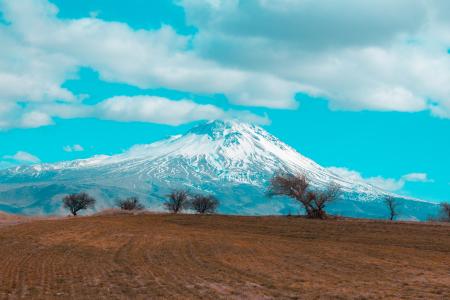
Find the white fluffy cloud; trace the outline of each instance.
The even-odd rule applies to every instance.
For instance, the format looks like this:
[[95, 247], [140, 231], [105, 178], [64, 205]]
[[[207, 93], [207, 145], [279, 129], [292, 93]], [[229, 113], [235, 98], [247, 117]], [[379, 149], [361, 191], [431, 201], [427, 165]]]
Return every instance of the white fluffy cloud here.
[[[10, 25], [0, 25], [0, 37], [2, 46], [0, 60], [0, 101], [11, 103], [46, 103], [55, 101], [73, 103], [81, 102], [80, 98], [60, 86], [68, 79], [75, 77], [79, 67], [88, 66], [99, 72], [101, 79], [108, 81], [126, 83], [142, 88], [150, 88], [163, 87], [202, 94], [224, 93], [231, 102], [247, 105], [278, 107], [295, 107], [296, 103], [293, 98], [300, 85], [268, 74], [223, 67], [211, 60], [203, 59], [189, 49], [190, 38], [176, 34], [172, 28], [165, 26], [157, 30], [135, 30], [123, 23], [109, 22], [93, 17], [70, 20], [57, 19], [57, 7], [45, 0], [4, 0], [0, 7]], [[2, 118], [5, 127], [33, 127], [52, 123], [45, 115], [45, 111], [34, 112], [34, 119], [29, 119], [23, 124]], [[15, 107], [15, 113], [20, 115], [28, 112], [26, 107]]]
[[222, 0], [202, 2], [191, 0], [182, 0], [182, 5], [186, 8], [188, 20], [200, 30], [194, 41], [194, 49], [204, 57], [215, 60], [225, 66], [232, 66], [251, 72], [269, 73], [281, 79], [302, 84], [310, 89], [301, 91], [328, 98], [332, 108], [359, 110], [366, 109], [373, 110], [410, 112], [428, 110], [441, 117], [450, 117], [450, 55], [446, 52], [450, 47], [450, 32], [447, 12], [449, 7], [448, 2], [440, 0], [396, 1], [385, 0], [373, 1], [346, 0], [342, 1], [294, 1], [290, 0], [272, 1], [262, 0], [228, 1]]
[[405, 181], [416, 182], [433, 182], [433, 180], [428, 178], [428, 175], [425, 173], [412, 173], [405, 175], [402, 177]]
[[51, 118], [47, 113], [42, 111], [42, 108], [31, 108], [36, 106], [35, 104], [28, 107], [24, 107], [14, 102], [8, 101], [3, 102], [2, 103], [0, 99], [0, 130], [2, 129], [14, 127], [25, 128], [33, 128], [52, 124], [53, 122]]
[[[388, 0], [372, 1], [346, 0], [337, 2], [331, 1], [256, 0], [206, 1], [183, 0], [179, 3], [185, 7], [189, 22], [198, 28], [198, 32], [191, 36], [178, 35], [169, 25], [156, 30], [135, 30], [124, 23], [104, 21], [94, 16], [78, 19], [58, 19], [58, 8], [46, 0], [2, 0], [0, 9], [8, 23], [0, 25], [0, 128], [21, 127], [35, 127], [52, 124], [52, 112], [45, 110], [56, 103], [85, 110], [82, 98], [63, 87], [65, 80], [76, 78], [79, 67], [89, 67], [99, 72], [101, 80], [125, 83], [142, 88], [162, 87], [200, 94], [224, 94], [230, 102], [245, 106], [262, 106], [272, 108], [297, 108], [294, 96], [298, 91], [328, 98], [332, 108], [359, 110], [403, 111], [407, 112], [427, 110], [440, 117], [450, 117], [450, 55], [446, 52], [450, 45], [449, 17], [444, 13], [449, 3], [443, 0], [393, 1]], [[219, 108], [200, 106], [194, 111], [201, 115], [206, 108], [220, 115]], [[181, 116], [186, 109], [184, 102], [179, 102]], [[104, 103], [104, 116], [113, 114]], [[152, 117], [143, 116], [139, 119], [157, 119], [155, 112]], [[126, 114], [138, 114], [127, 110]]]
[[23, 114], [21, 118], [21, 122], [20, 123], [21, 127], [29, 128], [33, 128], [52, 124], [53, 123], [51, 117], [45, 113], [38, 111], [31, 111]]
[[32, 154], [29, 153], [24, 151], [18, 151], [16, 154], [12, 155], [7, 155], [3, 156], [4, 159], [11, 160], [15, 162], [22, 163], [36, 163], [40, 162], [40, 159]]
[[269, 121], [268, 117], [256, 115], [247, 111], [224, 110], [216, 106], [208, 104], [199, 104], [192, 101], [184, 99], [176, 101], [161, 97], [144, 95], [142, 96], [118, 96], [107, 99], [94, 105], [72, 104], [55, 104], [42, 106], [47, 112], [53, 116], [69, 119], [74, 118], [90, 118], [92, 117], [105, 120], [111, 120], [123, 122], [147, 122], [174, 125], [178, 125], [200, 120], [229, 119], [241, 119], [252, 123], [263, 124], [267, 124]]
[[330, 167], [327, 169], [335, 174], [344, 178], [354, 181], [367, 183], [374, 186], [386, 191], [399, 191], [405, 186], [406, 182], [433, 182], [428, 177], [426, 173], [412, 173], [404, 175], [400, 179], [390, 178], [385, 178], [381, 176], [372, 177], [364, 178], [359, 172], [345, 168], [339, 167]]
[[77, 144], [73, 144], [75, 145], [67, 145], [63, 147], [63, 150], [66, 152], [80, 152], [84, 151], [84, 149], [81, 145]]
[[189, 100], [172, 101], [165, 98], [150, 96], [136, 96], [132, 97], [120, 96], [108, 99], [94, 106], [92, 114], [101, 119], [115, 120], [120, 121], [134, 121], [147, 122], [177, 125], [198, 120], [204, 120], [223, 119], [238, 118], [257, 123], [266, 123], [267, 119], [263, 117], [259, 117], [248, 112], [238, 111], [225, 111], [215, 106], [207, 104], [205, 105], [195, 103]]

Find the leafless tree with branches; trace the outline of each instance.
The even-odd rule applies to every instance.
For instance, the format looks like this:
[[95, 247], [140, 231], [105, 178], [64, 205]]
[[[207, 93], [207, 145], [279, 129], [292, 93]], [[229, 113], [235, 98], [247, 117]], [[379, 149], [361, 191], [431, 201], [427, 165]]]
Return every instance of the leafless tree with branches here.
[[311, 188], [309, 181], [305, 175], [281, 174], [279, 175], [275, 175], [271, 180], [269, 190], [268, 192], [269, 196], [279, 196], [284, 195], [293, 198], [302, 204], [309, 218], [317, 218], [322, 219], [326, 218], [325, 206], [338, 198], [341, 192], [340, 187], [334, 183], [331, 183], [325, 190], [315, 190]]
[[116, 204], [120, 209], [125, 210], [130, 210], [128, 211], [135, 210], [142, 210], [144, 209], [144, 205], [140, 203], [139, 199], [136, 197], [128, 197], [130, 198], [118, 200]]
[[219, 204], [219, 202], [214, 196], [210, 195], [195, 195], [192, 200], [191, 203], [192, 207], [197, 213], [204, 214], [211, 213], [215, 213], [217, 208]]
[[450, 203], [447, 203], [445, 202], [440, 204], [441, 210], [441, 221], [448, 222], [450, 222]]
[[389, 220], [393, 221], [395, 217], [398, 216], [397, 205], [398, 207], [396, 200], [393, 196], [386, 196], [384, 199], [384, 201], [389, 211]]
[[164, 203], [165, 206], [170, 212], [174, 213], [178, 213], [185, 209], [189, 206], [189, 199], [188, 194], [186, 191], [182, 190], [173, 190], [168, 196], [168, 200]]
[[63, 207], [69, 209], [73, 216], [76, 216], [78, 211], [94, 207], [96, 200], [90, 196], [86, 193], [80, 193], [76, 194], [72, 194], [68, 195], [63, 198]]

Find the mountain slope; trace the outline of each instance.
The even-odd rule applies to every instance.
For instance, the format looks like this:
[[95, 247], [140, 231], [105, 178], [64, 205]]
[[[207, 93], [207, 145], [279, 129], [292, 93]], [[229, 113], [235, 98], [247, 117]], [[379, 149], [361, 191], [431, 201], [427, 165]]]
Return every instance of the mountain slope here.
[[[352, 182], [340, 177], [305, 157], [258, 126], [232, 121], [213, 121], [195, 127], [183, 135], [174, 136], [152, 144], [135, 146], [124, 153], [112, 156], [96, 156], [92, 158], [58, 163], [19, 167], [0, 172], [0, 209], [14, 212], [35, 213], [60, 213], [60, 199], [63, 194], [83, 190], [90, 192], [100, 200], [96, 208], [100, 209], [111, 206], [117, 197], [133, 195], [141, 197], [149, 208], [157, 210], [162, 208], [161, 204], [165, 195], [173, 188], [186, 188], [190, 190], [214, 193], [221, 199], [221, 211], [225, 213], [256, 214], [264, 214], [295, 213], [299, 207], [289, 199], [267, 199], [264, 194], [269, 179], [277, 171], [306, 174], [318, 189], [331, 182], [339, 184], [345, 192], [343, 199], [334, 204], [331, 210], [337, 213], [343, 213], [355, 216], [380, 217], [385, 214], [381, 199], [386, 193], [370, 185], [360, 182]], [[399, 199], [403, 206], [408, 205], [408, 212], [403, 214], [405, 218], [422, 219], [435, 208], [432, 204], [404, 199]]]

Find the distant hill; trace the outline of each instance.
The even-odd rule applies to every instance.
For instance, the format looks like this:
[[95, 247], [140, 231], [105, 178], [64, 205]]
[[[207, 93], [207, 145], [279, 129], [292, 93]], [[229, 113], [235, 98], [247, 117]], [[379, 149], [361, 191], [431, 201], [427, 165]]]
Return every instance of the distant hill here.
[[[138, 145], [121, 154], [110, 156], [97, 156], [87, 159], [29, 166], [23, 166], [0, 171], [0, 210], [17, 213], [36, 214], [62, 214], [61, 205], [61, 198], [64, 194], [82, 191], [87, 191], [98, 199], [97, 209], [103, 209], [112, 206], [118, 197], [138, 196], [150, 210], [161, 210], [164, 197], [172, 188], [185, 188], [191, 191], [213, 193], [221, 200], [220, 212], [229, 214], [260, 215], [297, 213], [300, 207], [290, 199], [282, 198], [268, 199], [265, 194], [268, 182], [275, 172], [280, 171], [305, 174], [316, 188], [320, 188], [331, 182], [335, 182], [342, 187], [344, 193], [340, 200], [332, 204], [329, 209], [331, 213], [357, 217], [384, 218], [388, 213], [381, 199], [388, 193], [366, 183], [350, 181], [335, 174], [302, 155], [260, 127], [235, 121], [212, 121], [194, 127], [185, 134], [171, 137], [161, 141], [146, 145]], [[424, 220], [430, 215], [436, 215], [437, 204], [397, 196], [399, 204], [400, 218], [415, 220]]]

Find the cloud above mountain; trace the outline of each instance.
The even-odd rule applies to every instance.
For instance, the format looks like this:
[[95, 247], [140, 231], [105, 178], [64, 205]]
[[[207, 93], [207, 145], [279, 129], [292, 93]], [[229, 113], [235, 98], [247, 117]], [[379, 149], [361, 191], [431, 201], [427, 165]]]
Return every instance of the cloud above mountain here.
[[239, 118], [252, 123], [267, 124], [268, 120], [266, 118], [257, 116], [249, 112], [243, 111], [225, 111], [215, 106], [207, 104], [198, 104], [189, 100], [184, 100], [172, 101], [162, 97], [146, 96], [135, 96], [133, 97], [121, 96], [108, 99], [94, 106], [94, 111], [92, 115], [102, 119], [122, 121], [134, 121], [160, 123], [165, 124], [178, 125], [198, 120]]
[[80, 152], [84, 151], [84, 147], [82, 147], [82, 146], [78, 144], [73, 144], [75, 145], [67, 145], [63, 147], [63, 150], [66, 152]]
[[[9, 24], [0, 26], [0, 41], [2, 45], [0, 60], [0, 97], [1, 101], [0, 112], [1, 127], [33, 127], [50, 124], [52, 116], [38, 106], [58, 102], [74, 104], [82, 102], [83, 98], [62, 87], [64, 81], [76, 77], [78, 69], [83, 66], [88, 66], [99, 72], [101, 79], [110, 82], [126, 83], [141, 88], [155, 88], [162, 87], [201, 94], [224, 93], [231, 102], [247, 105], [259, 105], [273, 107], [292, 107], [296, 105], [293, 97], [298, 85], [277, 78], [269, 74], [254, 73], [223, 67], [212, 61], [203, 59], [188, 49], [189, 37], [176, 34], [172, 28], [165, 26], [158, 30], [134, 30], [124, 23], [108, 22], [93, 17], [71, 20], [62, 20], [57, 18], [57, 7], [44, 0], [25, 0], [13, 1], [5, 0], [0, 7]], [[30, 113], [35, 113], [38, 121], [16, 121]], [[27, 105], [17, 105], [18, 101]]]
[[328, 170], [337, 175], [343, 178], [356, 182], [360, 182], [367, 183], [371, 185], [379, 188], [383, 190], [392, 192], [399, 191], [404, 187], [407, 182], [433, 182], [433, 180], [429, 179], [427, 173], [411, 173], [403, 175], [400, 179], [390, 178], [386, 178], [381, 176], [369, 177], [363, 177], [362, 174], [357, 171], [351, 170], [347, 168], [339, 167], [329, 167]]
[[245, 110], [224, 110], [216, 106], [208, 104], [199, 104], [187, 99], [175, 100], [171, 100], [163, 97], [140, 95], [142, 96], [117, 96], [103, 100], [94, 105], [74, 104], [67, 103], [63, 104], [58, 103], [54, 104], [42, 104], [40, 107], [48, 113], [49, 115], [65, 119], [84, 118], [96, 118], [104, 120], [112, 120], [122, 122], [145, 122], [174, 125], [178, 125], [200, 120], [214, 120], [219, 119], [223, 120], [234, 119], [239, 119], [250, 123], [261, 124], [267, 124], [271, 121], [265, 116], [260, 116]]
[[[303, 93], [328, 99], [331, 107], [336, 109], [414, 112], [428, 110], [438, 117], [450, 118], [450, 35], [448, 18], [443, 12], [449, 9], [448, 2], [439, 0], [397, 1], [302, 1], [282, 0], [274, 2], [265, 0], [231, 1], [200, 1], [184, 0], [178, 3], [185, 8], [188, 23], [196, 28], [197, 32], [191, 35], [182, 35], [166, 24], [154, 30], [132, 28], [125, 23], [102, 20], [95, 15], [77, 19], [62, 19], [58, 17], [58, 8], [46, 0], [3, 0], [0, 5], [4, 20], [0, 25], [0, 128], [31, 128], [52, 124], [56, 115], [46, 109], [62, 104], [75, 109], [87, 110], [83, 95], [75, 94], [63, 85], [68, 79], [76, 79], [80, 67], [88, 67], [98, 72], [102, 81], [124, 83], [143, 89], [164, 88], [201, 95], [224, 94], [230, 103], [246, 107], [257, 106], [269, 108], [297, 108], [296, 93]], [[193, 121], [207, 116], [228, 115], [222, 108], [192, 102], [193, 112], [188, 119], [185, 115], [187, 102], [167, 100], [173, 102], [172, 111], [179, 109], [180, 120]], [[136, 99], [133, 119], [177, 125], [166, 113], [167, 122], [163, 120], [165, 105], [161, 105], [153, 117], [136, 117], [138, 112], [149, 110], [148, 102]], [[131, 109], [113, 115], [105, 103], [104, 112], [96, 114], [120, 121]]]
[[9, 160], [14, 162], [17, 163], [36, 163], [40, 162], [40, 159], [34, 155], [30, 153], [23, 151], [19, 151], [13, 155], [7, 155], [3, 156], [3, 159]]

